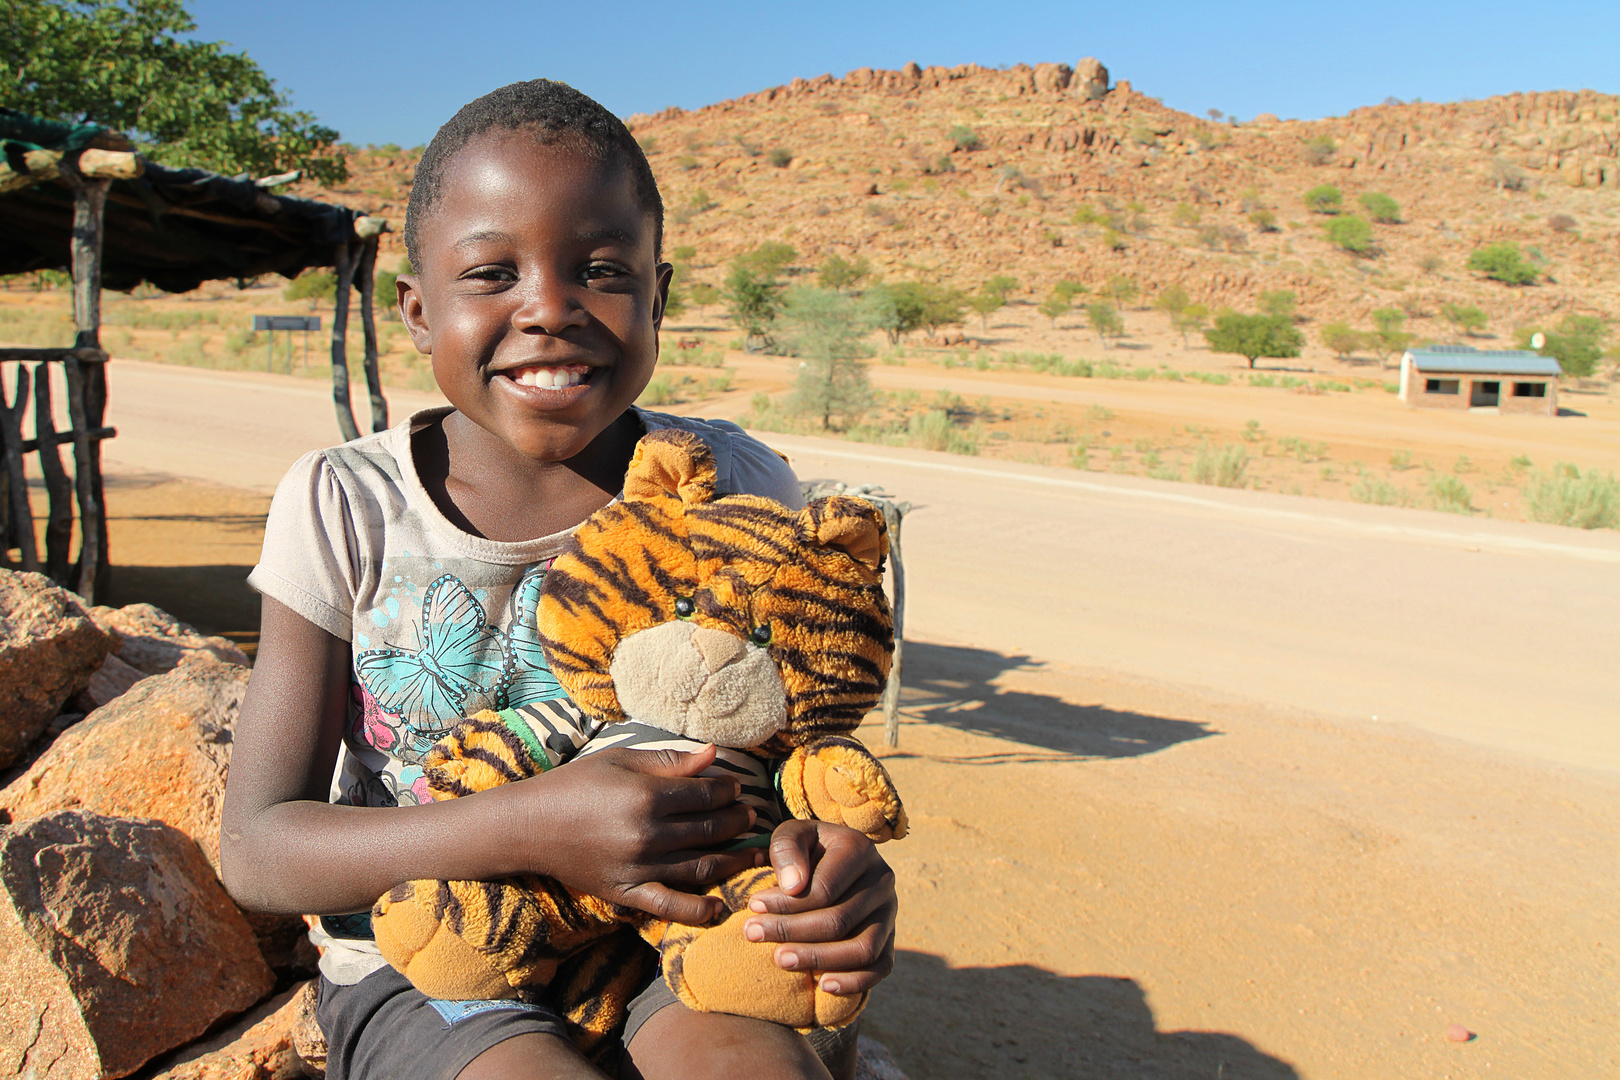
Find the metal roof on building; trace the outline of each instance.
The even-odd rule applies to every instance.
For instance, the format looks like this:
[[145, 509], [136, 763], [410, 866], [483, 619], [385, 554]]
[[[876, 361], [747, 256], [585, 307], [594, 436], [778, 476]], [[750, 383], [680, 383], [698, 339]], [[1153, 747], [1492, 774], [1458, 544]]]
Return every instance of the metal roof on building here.
[[1479, 350], [1464, 346], [1426, 346], [1409, 350], [1403, 359], [1409, 359], [1415, 370], [1431, 373], [1438, 372], [1513, 375], [1559, 376], [1561, 369], [1556, 359], [1533, 352], [1521, 350]]

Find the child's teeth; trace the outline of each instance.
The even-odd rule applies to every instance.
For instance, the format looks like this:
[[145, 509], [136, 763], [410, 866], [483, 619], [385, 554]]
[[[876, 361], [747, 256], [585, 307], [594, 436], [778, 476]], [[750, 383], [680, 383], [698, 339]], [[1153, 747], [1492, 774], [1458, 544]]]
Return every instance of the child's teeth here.
[[583, 374], [579, 371], [551, 368], [528, 368], [519, 372], [517, 379], [521, 385], [552, 389], [560, 389], [575, 386], [582, 382]]

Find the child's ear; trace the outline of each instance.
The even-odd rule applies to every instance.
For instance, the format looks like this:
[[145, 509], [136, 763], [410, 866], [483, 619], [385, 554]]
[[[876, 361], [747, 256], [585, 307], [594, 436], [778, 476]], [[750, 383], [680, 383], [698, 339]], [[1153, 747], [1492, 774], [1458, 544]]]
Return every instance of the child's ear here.
[[[655, 269], [655, 287], [653, 320], [655, 328], [660, 328], [667, 304], [669, 292], [672, 285], [674, 269], [673, 264], [666, 262], [660, 262]], [[655, 338], [655, 350], [658, 345]]]
[[397, 303], [400, 314], [418, 352], [424, 355], [432, 355], [432, 340], [424, 304], [417, 277], [413, 275], [399, 275], [396, 281]]

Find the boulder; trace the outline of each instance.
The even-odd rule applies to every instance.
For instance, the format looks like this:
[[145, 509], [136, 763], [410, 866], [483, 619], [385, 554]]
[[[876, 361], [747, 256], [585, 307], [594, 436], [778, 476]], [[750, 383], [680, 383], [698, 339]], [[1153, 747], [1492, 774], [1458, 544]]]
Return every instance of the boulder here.
[[1089, 101], [1100, 99], [1109, 92], [1109, 72], [1101, 62], [1090, 56], [1077, 61], [1069, 83], [1070, 92]]
[[119, 608], [93, 607], [87, 612], [100, 628], [117, 642], [112, 655], [92, 679], [77, 703], [87, 712], [104, 705], [144, 676], [164, 674], [195, 656], [209, 656], [222, 661], [246, 666], [250, 662], [245, 653], [225, 638], [205, 635], [154, 606], [142, 603]]
[[109, 817], [71, 809], [0, 829], [0, 1073], [50, 1080], [79, 1080], [127, 1076], [153, 1057], [194, 1040], [218, 1020], [248, 1008], [268, 993], [275, 979], [261, 957], [250, 930], [190, 837], [159, 821]]
[[217, 872], [219, 861], [219, 825], [234, 726], [250, 670], [203, 655], [167, 674], [147, 678], [67, 730], [18, 778], [0, 792], [0, 810], [15, 822], [65, 809], [83, 808], [103, 815], [156, 818], [191, 836]]
[[1061, 92], [1069, 87], [1073, 74], [1068, 65], [1059, 63], [1037, 63], [1033, 70], [1033, 82], [1037, 91], [1049, 93]]
[[0, 769], [16, 760], [69, 698], [83, 690], [115, 644], [88, 616], [77, 597], [36, 573], [0, 571]]
[[301, 1080], [311, 1074], [297, 1053], [298, 1032], [313, 1008], [314, 983], [303, 983], [259, 1006], [226, 1029], [180, 1051], [157, 1064], [149, 1080]]

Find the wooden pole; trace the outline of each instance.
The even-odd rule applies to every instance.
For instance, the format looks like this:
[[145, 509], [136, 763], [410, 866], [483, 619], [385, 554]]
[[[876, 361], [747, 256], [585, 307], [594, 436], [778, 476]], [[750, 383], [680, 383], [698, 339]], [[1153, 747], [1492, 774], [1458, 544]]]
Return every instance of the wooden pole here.
[[905, 580], [901, 544], [901, 527], [904, 511], [891, 500], [884, 499], [879, 504], [884, 515], [889, 534], [890, 556], [890, 570], [892, 577], [892, 609], [894, 633], [894, 648], [890, 673], [883, 697], [886, 743], [891, 747], [898, 747], [899, 721], [898, 711], [901, 690], [904, 634]]
[[336, 246], [336, 263], [337, 279], [331, 341], [333, 396], [338, 425], [344, 441], [356, 440], [360, 435], [350, 403], [346, 349], [346, 338], [349, 297], [357, 266], [357, 243], [345, 240]]
[[21, 568], [26, 571], [39, 571], [39, 563], [30, 503], [23, 464], [22, 443], [22, 421], [28, 405], [29, 389], [29, 374], [26, 366], [18, 365], [15, 394], [8, 400], [2, 375], [0, 378], [0, 442], [3, 446], [4, 468], [8, 486], [9, 536], [0, 536], [0, 544], [14, 540], [19, 550]]
[[[85, 364], [75, 356], [65, 359], [69, 396], [69, 411], [73, 421], [75, 474], [80, 516], [81, 546], [75, 590], [88, 604], [94, 604], [98, 585], [104, 586], [109, 563], [99, 442], [90, 438], [92, 429], [101, 427], [106, 401], [105, 363]], [[99, 338], [104, 206], [111, 178], [83, 176], [76, 164], [65, 160], [61, 175], [73, 191], [75, 204], [72, 249], [74, 289], [75, 348], [100, 348]]]
[[48, 514], [45, 532], [45, 572], [60, 585], [69, 581], [73, 487], [63, 466], [58, 445], [64, 439], [55, 432], [49, 365], [43, 362], [36, 366], [34, 373], [35, 407], [35, 442], [48, 497]]
[[388, 408], [380, 381], [378, 340], [374, 314], [375, 268], [379, 237], [375, 235], [364, 240], [358, 268], [358, 283], [361, 299], [361, 312], [365, 349], [365, 369], [369, 393], [373, 432], [385, 431], [388, 426]]

